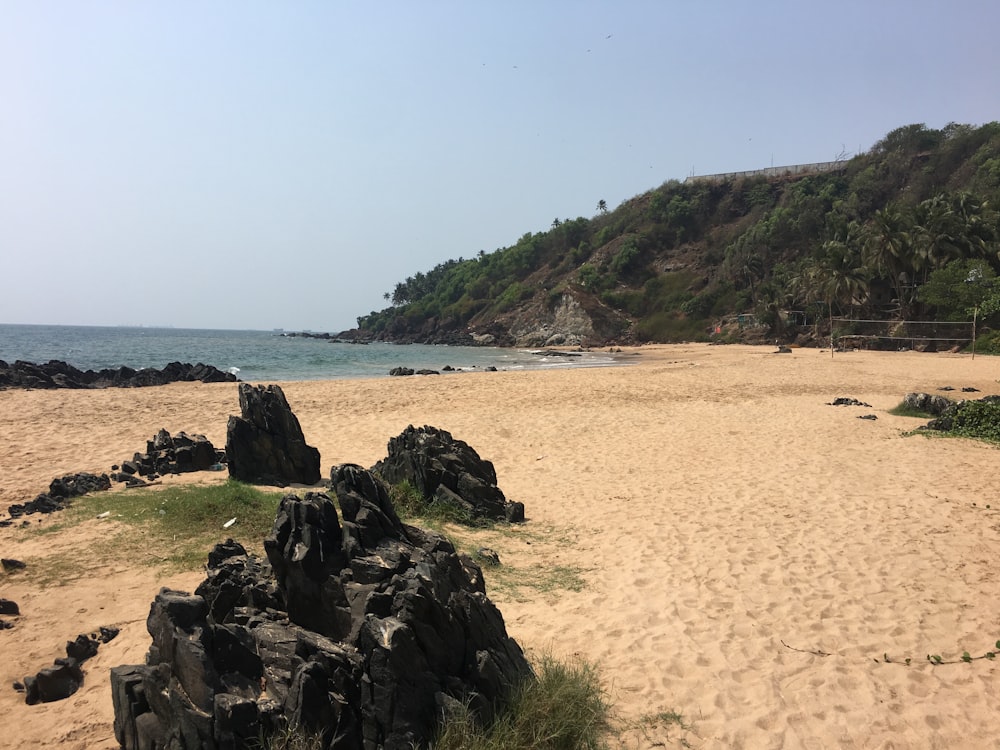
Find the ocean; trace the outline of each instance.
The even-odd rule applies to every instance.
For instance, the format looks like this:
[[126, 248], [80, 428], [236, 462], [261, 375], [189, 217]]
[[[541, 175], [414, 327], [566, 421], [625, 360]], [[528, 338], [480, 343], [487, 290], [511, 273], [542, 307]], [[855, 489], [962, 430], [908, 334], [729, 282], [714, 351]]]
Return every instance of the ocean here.
[[608, 352], [584, 352], [577, 356], [538, 356], [537, 350], [478, 347], [338, 343], [323, 339], [284, 335], [280, 332], [267, 331], [124, 327], [20, 325], [0, 324], [0, 360], [12, 363], [17, 360], [39, 363], [60, 359], [82, 370], [127, 366], [136, 369], [151, 367], [159, 369], [171, 362], [212, 365], [221, 370], [234, 372], [240, 379], [248, 382], [313, 380], [384, 377], [395, 367], [440, 370], [446, 366], [463, 370], [482, 370], [493, 365], [499, 370], [515, 370], [607, 366], [621, 364]]

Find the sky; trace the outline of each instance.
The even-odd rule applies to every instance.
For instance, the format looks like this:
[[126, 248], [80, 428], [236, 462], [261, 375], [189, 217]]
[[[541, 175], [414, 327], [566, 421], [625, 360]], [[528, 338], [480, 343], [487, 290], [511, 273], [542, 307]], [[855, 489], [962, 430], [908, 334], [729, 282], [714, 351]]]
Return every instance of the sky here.
[[979, 125], [1000, 119], [999, 3], [993, 0], [839, 2], [719, 0], [307, 1], [0, 0], [0, 323], [163, 326], [228, 329], [340, 331], [355, 326], [357, 317], [388, 305], [382, 295], [409, 276], [445, 261], [513, 245], [524, 233], [547, 231], [555, 218], [593, 217], [602, 199], [610, 209], [673, 178], [835, 159], [869, 149], [890, 130], [916, 122], [938, 129], [951, 122]]

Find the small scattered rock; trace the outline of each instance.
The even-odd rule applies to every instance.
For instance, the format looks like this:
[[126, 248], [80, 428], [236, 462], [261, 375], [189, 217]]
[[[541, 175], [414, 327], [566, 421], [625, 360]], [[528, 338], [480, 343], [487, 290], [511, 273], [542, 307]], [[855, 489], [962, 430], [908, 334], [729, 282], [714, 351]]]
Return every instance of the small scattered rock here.
[[16, 571], [26, 569], [26, 564], [22, 561], [10, 558], [1, 558], [0, 563], [4, 571], [9, 573]]
[[0, 598], [0, 615], [19, 615], [20, 613], [18, 604], [11, 600]]
[[501, 563], [498, 553], [487, 547], [481, 547], [476, 551], [475, 556], [476, 560], [490, 567], [498, 567]]
[[[25, 695], [25, 702], [30, 705], [61, 700], [73, 695], [83, 683], [84, 675], [81, 667], [82, 663], [96, 654], [100, 645], [108, 642], [118, 635], [120, 631], [116, 626], [100, 627], [99, 633], [78, 635], [73, 641], [67, 642], [66, 647], [67, 658], [56, 658], [53, 666], [44, 668], [34, 675], [24, 678], [22, 688]], [[15, 683], [16, 690], [19, 683]]]
[[867, 408], [872, 408], [871, 405], [856, 399], [847, 397], [839, 397], [834, 399], [834, 401], [828, 403], [828, 405], [839, 406], [859, 406]]
[[858, 419], [869, 420], [877, 420], [877, 415], [873, 414], [869, 414], [865, 415], [861, 415], [857, 417]]

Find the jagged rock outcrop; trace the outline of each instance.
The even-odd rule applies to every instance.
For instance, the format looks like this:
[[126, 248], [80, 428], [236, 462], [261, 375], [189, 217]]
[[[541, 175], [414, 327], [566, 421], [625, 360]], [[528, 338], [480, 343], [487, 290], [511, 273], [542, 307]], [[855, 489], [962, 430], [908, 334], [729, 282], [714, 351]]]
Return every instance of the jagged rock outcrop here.
[[481, 458], [475, 450], [446, 431], [429, 426], [419, 428], [409, 425], [401, 434], [388, 440], [388, 456], [371, 468], [391, 485], [407, 481], [428, 501], [448, 503], [464, 509], [471, 521], [486, 519], [519, 522], [524, 520], [524, 504], [508, 501], [497, 485], [496, 473], [492, 463]]
[[246, 482], [284, 486], [293, 483], [312, 485], [320, 481], [320, 455], [317, 449], [307, 445], [299, 422], [289, 406], [281, 388], [277, 385], [257, 386], [241, 383], [239, 387], [239, 399], [242, 417], [230, 416], [228, 423], [226, 452], [230, 477]]
[[35, 513], [46, 514], [61, 510], [67, 506], [72, 498], [94, 492], [108, 490], [111, 486], [111, 480], [107, 474], [98, 475], [82, 472], [53, 479], [47, 493], [38, 494], [35, 499], [23, 504], [13, 504], [8, 507], [8, 513], [12, 519]]
[[443, 710], [467, 701], [486, 719], [531, 672], [519, 646], [507, 635], [501, 614], [484, 594], [481, 570], [470, 558], [459, 556], [447, 539], [399, 522], [381, 481], [358, 465], [334, 466], [331, 480], [344, 520], [342, 526], [327, 494], [286, 495], [265, 545], [268, 561], [261, 560], [230, 540], [210, 553], [207, 577], [193, 595], [164, 589], [156, 596], [146, 625], [153, 639], [145, 664], [112, 668], [112, 687], [116, 737], [124, 748], [247, 748], [272, 731], [293, 725], [321, 735], [322, 747], [349, 750], [395, 750], [428, 745]]
[[54, 389], [58, 388], [81, 389], [98, 389], [112, 387], [141, 387], [166, 384], [173, 382], [187, 382], [200, 381], [206, 383], [237, 382], [237, 377], [233, 373], [221, 371], [212, 365], [171, 362], [162, 369], [148, 368], [137, 370], [127, 367], [83, 371], [63, 361], [55, 360], [38, 364], [17, 360], [12, 365], [0, 359], [0, 388]]
[[196, 434], [190, 435], [182, 431], [173, 436], [165, 429], [160, 429], [154, 437], [147, 442], [145, 453], [135, 453], [132, 459], [123, 461], [119, 472], [113, 477], [117, 480], [128, 482], [131, 477], [138, 476], [153, 478], [159, 475], [183, 473], [208, 470], [218, 464], [225, 464], [227, 460], [225, 451], [216, 449], [204, 435]]

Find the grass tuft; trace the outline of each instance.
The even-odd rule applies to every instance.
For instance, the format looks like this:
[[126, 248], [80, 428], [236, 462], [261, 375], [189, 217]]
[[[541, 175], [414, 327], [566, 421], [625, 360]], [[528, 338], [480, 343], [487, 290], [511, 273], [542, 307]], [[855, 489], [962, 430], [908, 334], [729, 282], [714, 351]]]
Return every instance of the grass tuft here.
[[537, 680], [526, 681], [514, 694], [509, 707], [487, 728], [481, 727], [472, 712], [465, 710], [448, 717], [431, 747], [435, 750], [594, 750], [607, 747], [602, 739], [609, 725], [609, 705], [595, 668], [581, 660], [563, 662], [544, 654], [536, 666]]
[[485, 526], [490, 524], [486, 519], [474, 519], [468, 508], [454, 503], [427, 498], [406, 479], [397, 484], [389, 486], [389, 495], [397, 514], [409, 522], [417, 521], [433, 526], [448, 523], [459, 524], [465, 526]]
[[254, 750], [323, 750], [324, 746], [322, 733], [309, 731], [298, 727], [287, 727], [278, 730], [268, 735], [253, 745]]
[[920, 418], [929, 420], [934, 419], [936, 415], [930, 413], [925, 411], [914, 408], [903, 401], [896, 406], [888, 410], [889, 414], [896, 416]]

